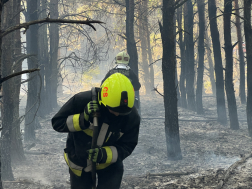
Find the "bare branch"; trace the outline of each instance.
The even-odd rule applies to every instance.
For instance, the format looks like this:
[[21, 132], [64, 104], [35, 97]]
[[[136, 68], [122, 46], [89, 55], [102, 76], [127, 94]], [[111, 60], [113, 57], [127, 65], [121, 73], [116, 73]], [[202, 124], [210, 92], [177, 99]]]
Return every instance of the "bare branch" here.
[[5, 77], [0, 79], [0, 84], [13, 77], [26, 73], [30, 73], [41, 70], [37, 68], [36, 69], [32, 69], [26, 70], [20, 72], [14, 73]]
[[157, 89], [157, 87], [155, 88], [154, 86], [153, 90], [155, 91], [160, 95], [164, 97], [164, 95], [160, 93]]
[[176, 9], [183, 5], [186, 1], [187, 1], [189, 0], [184, 0], [181, 2], [180, 3], [181, 0], [177, 0], [174, 5], [174, 9]]
[[239, 42], [238, 40], [232, 47], [232, 50]]
[[150, 66], [160, 60], [162, 60], [162, 58], [158, 59], [148, 65]]
[[83, 24], [88, 25], [94, 29], [96, 31], [95, 27], [91, 24], [96, 23], [100, 23], [98, 24], [105, 23], [97, 20], [79, 20], [61, 19], [52, 19], [48, 17], [40, 20], [38, 20], [32, 21], [20, 24], [9, 28], [1, 33], [0, 38], [1, 38], [10, 33], [13, 31], [23, 28], [28, 29], [30, 25], [33, 25], [43, 23], [68, 23]]

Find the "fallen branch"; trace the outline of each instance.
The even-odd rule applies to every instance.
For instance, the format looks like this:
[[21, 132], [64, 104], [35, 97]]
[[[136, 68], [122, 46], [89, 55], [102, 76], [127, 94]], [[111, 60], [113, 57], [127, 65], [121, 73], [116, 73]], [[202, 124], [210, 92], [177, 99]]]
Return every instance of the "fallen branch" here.
[[33, 184], [34, 182], [27, 180], [16, 180], [14, 181], [2, 181], [5, 183], [26, 183]]
[[219, 189], [223, 188], [223, 187], [228, 180], [230, 176], [237, 167], [242, 164], [246, 162], [248, 158], [249, 159], [251, 156], [252, 158], [252, 153], [248, 155], [241, 159], [242, 160], [237, 161], [228, 168], [225, 174], [223, 179], [220, 181], [216, 188], [217, 189]]
[[[217, 119], [213, 118], [214, 119], [201, 120], [197, 120], [193, 119], [195, 120], [191, 119], [193, 120], [187, 119], [178, 119], [179, 121], [190, 122], [206, 122], [213, 121], [217, 121]], [[140, 119], [145, 119], [149, 120], [156, 119], [164, 119], [166, 118], [158, 117], [154, 118], [156, 117], [149, 118], [147, 117], [143, 117]]]
[[51, 153], [47, 152], [43, 152], [31, 151], [30, 151], [25, 151], [23, 152], [27, 154], [38, 155], [47, 155]]
[[180, 176], [193, 174], [195, 172], [169, 172], [167, 173], [147, 173], [146, 175], [138, 177], [139, 178], [146, 178], [158, 176], [163, 176], [161, 177], [169, 176], [173, 176], [180, 177]]

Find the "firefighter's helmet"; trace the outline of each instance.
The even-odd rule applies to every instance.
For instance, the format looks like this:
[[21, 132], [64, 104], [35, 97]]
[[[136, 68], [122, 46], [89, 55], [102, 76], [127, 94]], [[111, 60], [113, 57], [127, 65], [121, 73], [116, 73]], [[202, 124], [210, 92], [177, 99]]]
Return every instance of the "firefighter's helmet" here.
[[130, 57], [128, 53], [124, 51], [120, 52], [116, 55], [116, 64], [127, 64], [128, 66], [130, 58]]
[[121, 115], [130, 113], [132, 108], [134, 105], [135, 94], [133, 86], [131, 82], [127, 77], [120, 73], [114, 73], [105, 80], [101, 86], [101, 90], [99, 94], [99, 102], [100, 106], [102, 104], [106, 107], [115, 112], [117, 112], [121, 114]]

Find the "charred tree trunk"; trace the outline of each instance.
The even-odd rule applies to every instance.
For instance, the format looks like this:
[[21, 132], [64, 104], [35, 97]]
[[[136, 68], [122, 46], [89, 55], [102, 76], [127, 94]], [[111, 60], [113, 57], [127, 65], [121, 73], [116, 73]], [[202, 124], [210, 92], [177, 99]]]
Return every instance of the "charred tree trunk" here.
[[138, 77], [138, 57], [136, 45], [134, 35], [134, 0], [125, 0], [126, 4], [126, 28], [127, 46], [127, 50], [130, 56], [130, 60], [129, 65], [131, 68], [135, 73]]
[[[3, 156], [2, 155], [2, 138], [1, 136], [0, 147], [0, 189], [3, 189], [2, 182], [3, 175], [2, 177], [3, 170], [2, 161], [3, 160], [4, 160]], [[2, 62], [3, 62], [2, 59], [2, 38], [0, 38], [0, 75], [2, 78], [2, 65], [3, 67]], [[3, 4], [1, 0], [0, 2], [0, 29], [2, 30], [3, 25], [2, 21], [3, 15], [2, 17], [3, 9]], [[0, 90], [2, 94], [2, 86], [0, 83]], [[10, 167], [10, 171], [12, 171], [11, 169], [11, 165]], [[2, 108], [1, 110], [1, 115], [2, 113]], [[2, 125], [1, 126], [2, 128]]]
[[[175, 81], [177, 96], [177, 106], [180, 106], [180, 98], [179, 83], [178, 79], [177, 64], [177, 58], [175, 58], [175, 66], [176, 64], [175, 71]], [[174, 37], [175, 35], [174, 40], [175, 45], [174, 50], [175, 56], [176, 54], [176, 45], [177, 41], [176, 36], [177, 30], [176, 32], [177, 28], [178, 27], [174, 27]], [[174, 23], [176, 26], [176, 19], [177, 21], [176, 15], [178, 14], [174, 13]], [[176, 13], [176, 8], [175, 11]]]
[[243, 49], [242, 43], [243, 43], [241, 31], [240, 15], [239, 10], [238, 0], [235, 0], [235, 4], [236, 22], [237, 34], [238, 46], [239, 52], [240, 70], [240, 82], [239, 93], [240, 99], [242, 104], [246, 104], [246, 100], [245, 85], [245, 65]]
[[181, 32], [179, 34], [179, 45], [180, 49], [181, 63], [181, 68], [180, 81], [179, 83], [181, 95], [180, 96], [180, 104], [182, 108], [187, 108], [186, 91], [185, 85], [186, 73], [185, 48], [185, 41], [183, 40], [182, 23], [182, 7], [180, 7], [177, 12], [178, 27]]
[[[154, 71], [153, 64], [150, 64], [153, 62], [152, 53], [151, 45], [150, 40], [150, 30], [148, 26], [149, 21], [148, 20], [148, 16], [147, 18], [147, 22], [146, 20], [147, 26], [147, 45], [148, 53], [148, 57], [150, 68], [150, 86], [152, 90], [154, 87]], [[146, 1], [146, 5], [147, 3], [146, 8], [148, 4], [147, 5], [148, 1]]]
[[205, 49], [204, 44], [205, 26], [205, 7], [204, 0], [199, 0], [197, 1], [198, 5], [199, 25], [199, 30], [198, 49], [198, 55], [199, 59], [198, 61], [197, 80], [196, 98], [197, 112], [198, 114], [202, 114], [204, 113], [203, 109], [202, 98], [203, 82], [204, 64], [204, 55]]
[[182, 159], [180, 144], [179, 127], [178, 120], [177, 101], [177, 97], [175, 81], [176, 63], [175, 47], [174, 22], [174, 17], [175, 11], [173, 6], [174, 4], [174, 0], [163, 0], [163, 28], [160, 23], [160, 28], [162, 40], [163, 48], [163, 55], [162, 64], [164, 95], [165, 117], [165, 129], [166, 137], [167, 151], [168, 159], [174, 160], [178, 160]]
[[[38, 51], [38, 57], [40, 70], [41, 82], [41, 101], [39, 110], [38, 115], [44, 118], [50, 111], [47, 107], [52, 104], [51, 103], [47, 101], [51, 98], [48, 98], [46, 94], [45, 83], [45, 69], [46, 63], [47, 65], [49, 61], [48, 56], [48, 50], [47, 31], [47, 24], [46, 24], [39, 26], [38, 35], [39, 44]], [[38, 0], [38, 5], [40, 14], [39, 15], [39, 19], [42, 19], [47, 17], [46, 8], [47, 8], [46, 3], [47, 3], [46, 0]]]
[[[50, 92], [50, 93], [48, 97], [49, 99], [50, 97], [52, 108], [54, 108], [58, 107], [57, 98], [58, 78], [59, 73], [58, 72], [58, 58], [59, 38], [59, 28], [58, 24], [51, 23], [49, 27], [50, 37], [50, 61], [51, 71], [50, 80], [48, 84], [47, 82], [46, 85], [47, 86], [49, 84]], [[57, 18], [59, 17], [58, 8], [58, 0], [51, 0], [50, 3], [50, 8], [51, 18]]]
[[[136, 44], [134, 36], [134, 0], [125, 0], [126, 6], [126, 29], [127, 47], [127, 51], [130, 57], [129, 65], [133, 71], [137, 76], [138, 78], [138, 56], [137, 51]], [[139, 91], [136, 91], [135, 94], [139, 99], [140, 101], [140, 98]]]
[[216, 5], [215, 0], [208, 0], [208, 8], [210, 27], [214, 54], [215, 66], [216, 86], [216, 90], [217, 108], [218, 120], [221, 124], [225, 125], [227, 124], [227, 120], [225, 104], [224, 82], [223, 77], [223, 69], [221, 53], [220, 44], [219, 34], [217, 25], [216, 14]]
[[[21, 161], [25, 160], [22, 138], [20, 126], [19, 113], [19, 99], [20, 95], [21, 79], [21, 75], [14, 77], [13, 79], [14, 83], [13, 84], [14, 86], [13, 97], [14, 103], [13, 101], [14, 107], [13, 113], [14, 111], [13, 120], [13, 127], [11, 130], [11, 155], [12, 161]], [[22, 61], [19, 61], [19, 57], [22, 56], [21, 53], [21, 39], [20, 30], [16, 30], [10, 35], [12, 35], [14, 40], [13, 44], [14, 50], [13, 48], [14, 56], [13, 55], [14, 59], [13, 71], [16, 72], [14, 73], [22, 71]], [[14, 25], [18, 25], [20, 22], [20, 13], [19, 13], [21, 9], [21, 0], [13, 0], [13, 12], [16, 16], [12, 19], [14, 20]]]
[[[41, 53], [40, 57], [41, 65], [44, 65], [45, 75], [45, 94], [46, 98], [44, 98], [46, 107], [45, 106], [45, 111], [47, 114], [53, 110], [53, 105], [52, 105], [50, 96], [51, 92], [51, 86], [50, 84], [52, 72], [52, 67], [51, 63], [49, 59], [48, 38], [48, 34], [47, 29], [48, 31], [48, 25], [43, 25], [42, 27], [41, 25], [40, 32], [41, 32], [40, 39], [41, 44], [40, 47]], [[41, 3], [43, 12], [42, 10], [41, 14], [44, 16], [46, 15], [47, 5], [47, 1], [42, 0]]]
[[146, 13], [147, 14], [148, 14], [147, 1], [142, 1], [138, 6], [138, 11], [139, 29], [139, 36], [141, 43], [141, 49], [142, 67], [143, 71], [144, 85], [146, 90], [146, 94], [149, 94], [152, 89], [150, 85], [150, 77], [149, 66], [147, 58], [148, 53], [147, 49], [147, 45], [148, 41], [147, 42], [148, 35], [148, 31], [147, 33], [148, 27], [148, 21]]
[[186, 42], [186, 58], [187, 56], [186, 68], [187, 72], [186, 77], [186, 85], [187, 99], [188, 109], [194, 111], [196, 110], [195, 101], [195, 95], [194, 90], [195, 88], [194, 83], [195, 77], [194, 58], [194, 50], [193, 31], [193, 17], [194, 19], [193, 11], [193, 7], [192, 2], [193, 1], [189, 0], [185, 3], [186, 11], [186, 23], [187, 27], [185, 28], [188, 33], [184, 34], [187, 35], [185, 42]]
[[230, 122], [230, 128], [235, 130], [239, 129], [239, 124], [238, 119], [236, 102], [234, 89], [233, 80], [233, 50], [231, 38], [231, 22], [232, 4], [232, 0], [225, 0], [224, 3], [225, 4], [224, 9], [224, 30], [225, 50], [226, 65], [225, 74], [225, 86], [227, 98], [229, 114]]
[[252, 137], [252, 37], [251, 18], [251, 6], [252, 0], [244, 0], [244, 25], [245, 39], [246, 45], [247, 63], [247, 117], [248, 129], [250, 137]]
[[[1, 108], [2, 120], [2, 129], [3, 127], [1, 134], [1, 148], [2, 160], [1, 158], [2, 166], [2, 176], [3, 180], [14, 180], [14, 177], [12, 172], [11, 163], [11, 131], [13, 126], [14, 108], [14, 98], [13, 94], [14, 88], [14, 82], [13, 78], [3, 83], [3, 104]], [[4, 77], [12, 73], [12, 59], [13, 45], [12, 47], [13, 41], [13, 36], [14, 35], [10, 34], [3, 38], [3, 42], [2, 46], [3, 50], [2, 59], [2, 76]], [[10, 1], [5, 7], [3, 17], [3, 23], [4, 27], [9, 27], [11, 23], [11, 20], [14, 14], [13, 13], [13, 1]]]
[[[36, 128], [40, 128], [40, 123], [38, 122], [37, 115], [39, 100], [39, 80], [38, 73], [30, 73], [28, 78], [32, 78], [28, 83], [28, 87], [27, 102], [26, 106], [25, 127], [24, 140], [26, 141], [30, 141], [35, 140], [35, 130]], [[27, 59], [28, 65], [28, 69], [38, 68], [38, 61], [37, 57], [38, 53], [38, 25], [31, 25], [27, 31], [26, 37], [27, 41], [27, 54], [32, 54], [36, 55], [36, 57], [32, 57]], [[27, 21], [37, 20], [38, 18], [37, 0], [27, 0]]]
[[216, 85], [214, 71], [214, 67], [212, 58], [212, 54], [210, 42], [209, 36], [207, 31], [205, 35], [205, 36], [207, 48], [206, 47], [207, 51], [207, 55], [209, 67], [209, 74], [212, 90], [213, 95], [216, 95]]

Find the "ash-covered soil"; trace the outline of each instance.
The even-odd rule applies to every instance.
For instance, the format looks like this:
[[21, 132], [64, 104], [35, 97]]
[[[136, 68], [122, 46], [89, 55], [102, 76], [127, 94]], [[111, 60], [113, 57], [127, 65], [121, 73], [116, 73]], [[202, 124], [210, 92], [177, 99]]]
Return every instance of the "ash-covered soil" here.
[[[215, 98], [208, 96], [203, 98], [205, 113], [204, 115], [198, 115], [194, 112], [179, 108], [179, 118], [181, 147], [183, 159], [178, 161], [171, 161], [167, 159], [164, 126], [164, 109], [162, 96], [155, 95], [151, 97], [141, 96], [141, 112], [142, 118], [138, 145], [130, 157], [124, 161], [125, 169], [121, 189], [134, 189], [149, 188], [147, 189], [166, 188], [170, 189], [177, 188], [224, 188], [229, 189], [238, 188], [243, 189], [248, 188], [252, 188], [252, 175], [251, 170], [252, 158], [248, 155], [251, 153], [252, 141], [248, 135], [246, 121], [246, 113], [244, 105], [238, 105], [238, 111], [240, 123], [240, 129], [236, 131], [229, 129], [229, 125], [225, 126], [221, 125], [216, 122], [216, 107]], [[66, 134], [58, 133], [51, 128], [50, 120], [54, 112], [45, 119], [41, 120], [42, 129], [36, 131], [37, 140], [30, 150], [26, 149], [26, 161], [13, 164], [13, 170], [16, 181], [8, 182], [4, 182], [4, 188], [17, 189], [61, 189], [70, 188], [68, 182], [69, 178], [68, 169], [63, 157], [63, 151], [65, 144]], [[32, 144], [24, 144], [24, 146], [28, 146]]]

